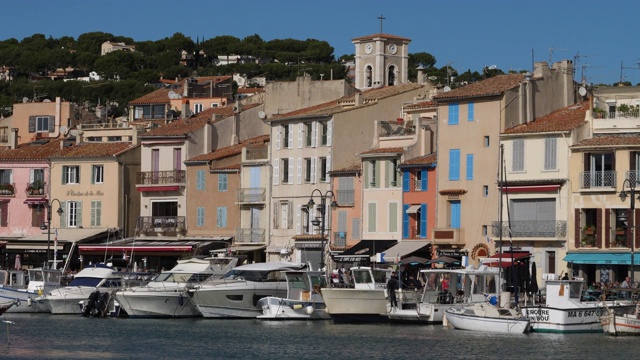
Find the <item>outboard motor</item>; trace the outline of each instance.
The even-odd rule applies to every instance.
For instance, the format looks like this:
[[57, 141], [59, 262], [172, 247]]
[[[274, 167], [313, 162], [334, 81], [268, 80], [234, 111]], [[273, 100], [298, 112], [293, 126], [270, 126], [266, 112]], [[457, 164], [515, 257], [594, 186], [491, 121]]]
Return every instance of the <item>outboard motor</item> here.
[[82, 314], [85, 318], [92, 315], [92, 311], [95, 309], [96, 303], [100, 295], [100, 291], [96, 291], [92, 293], [91, 293], [89, 297], [85, 302], [85, 304], [83, 308]]
[[97, 312], [96, 316], [99, 317], [105, 317], [107, 310], [110, 298], [110, 294], [107, 292], [103, 292], [105, 293], [100, 293], [100, 294], [96, 302], [96, 306], [95, 307]]

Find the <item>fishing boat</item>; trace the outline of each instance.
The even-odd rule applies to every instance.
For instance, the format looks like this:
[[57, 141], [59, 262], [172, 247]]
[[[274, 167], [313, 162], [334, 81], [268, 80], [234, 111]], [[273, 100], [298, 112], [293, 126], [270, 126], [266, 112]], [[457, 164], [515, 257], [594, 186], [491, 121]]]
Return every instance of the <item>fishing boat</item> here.
[[635, 305], [630, 301], [615, 293], [605, 294], [601, 292], [587, 289], [585, 281], [581, 279], [565, 280], [547, 279], [546, 284], [546, 299], [543, 304], [535, 305], [525, 305], [521, 307], [522, 314], [530, 318], [532, 331], [539, 332], [561, 333], [602, 332], [600, 317], [605, 315], [605, 307], [618, 314], [628, 314], [633, 312]]
[[636, 303], [635, 310], [631, 313], [621, 313], [609, 308], [608, 306], [605, 306], [605, 313], [600, 318], [600, 322], [604, 333], [613, 336], [627, 336], [631, 335], [636, 336], [640, 336], [640, 304]]
[[258, 305], [262, 310], [263, 314], [257, 317], [258, 319], [275, 320], [321, 320], [330, 319], [321, 293], [321, 289], [326, 287], [327, 282], [323, 272], [317, 271], [284, 271], [287, 288], [287, 293], [286, 297], [277, 297], [271, 296], [260, 299]]
[[179, 260], [177, 265], [170, 270], [162, 272], [146, 285], [127, 288], [115, 292], [115, 296], [122, 309], [132, 318], [176, 318], [200, 316], [198, 309], [190, 302], [186, 293], [189, 286], [212, 278], [221, 278], [237, 265], [239, 257], [213, 256], [205, 259], [197, 258]]
[[212, 279], [193, 285], [187, 292], [190, 300], [204, 318], [255, 318], [262, 314], [262, 309], [258, 304], [260, 299], [271, 296], [278, 297], [285, 297], [287, 293], [287, 287], [281, 272], [285, 270], [300, 270], [305, 268], [306, 264], [285, 262], [264, 262], [238, 266], [229, 271], [222, 279]]
[[421, 270], [420, 275], [425, 285], [422, 289], [405, 288], [398, 291], [398, 306], [392, 308], [391, 304], [387, 301], [387, 310], [385, 314], [391, 322], [433, 324], [442, 323], [444, 314], [447, 309], [460, 309], [473, 303], [483, 302], [487, 295], [492, 296], [497, 295], [496, 286], [499, 282], [499, 270], [494, 267], [488, 267], [483, 265], [478, 268], [471, 266], [461, 269], [436, 268]]
[[329, 313], [334, 323], [353, 322], [389, 322], [387, 315], [387, 301], [386, 284], [391, 275], [392, 269], [386, 268], [364, 267], [351, 267], [350, 272], [353, 283], [346, 287], [332, 287], [322, 289], [322, 295]]
[[46, 293], [61, 286], [61, 271], [53, 269], [34, 268], [26, 270], [26, 275], [23, 270], [0, 270], [0, 301], [8, 300], [16, 304], [8, 308], [7, 312], [12, 313], [50, 313], [48, 303], [41, 297]]
[[4, 314], [6, 312], [16, 304], [16, 302], [12, 300], [7, 300], [5, 299], [0, 301], [0, 315]]

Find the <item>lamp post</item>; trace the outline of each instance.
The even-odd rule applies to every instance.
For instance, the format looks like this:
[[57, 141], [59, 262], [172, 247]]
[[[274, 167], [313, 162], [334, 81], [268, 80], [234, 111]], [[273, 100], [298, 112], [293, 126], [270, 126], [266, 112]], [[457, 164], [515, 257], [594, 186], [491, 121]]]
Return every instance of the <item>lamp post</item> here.
[[313, 198], [315, 193], [319, 193], [318, 197], [319, 195], [321, 201], [316, 209], [321, 215], [321, 219], [319, 220], [316, 218], [310, 222], [315, 226], [321, 226], [321, 249], [320, 270], [324, 269], [325, 265], [324, 259], [325, 237], [326, 205], [327, 199], [329, 198], [332, 200], [330, 205], [332, 209], [337, 207], [337, 202], [335, 201], [335, 197], [334, 193], [330, 189], [323, 194], [321, 190], [317, 189], [314, 189], [311, 194], [310, 198], [307, 204], [308, 209], [313, 209], [315, 205]]
[[46, 203], [47, 209], [47, 224], [42, 224], [40, 227], [42, 231], [46, 226], [47, 232], [47, 262], [44, 267], [47, 268], [48, 263], [49, 265], [50, 257], [51, 226], [52, 214], [52, 204], [57, 201], [59, 206], [56, 212], [61, 216], [64, 212], [58, 199], [54, 199]]
[[629, 179], [625, 179], [622, 186], [622, 190], [619, 196], [623, 202], [626, 200], [627, 194], [625, 190], [625, 184], [629, 186], [630, 206], [630, 213], [626, 217], [623, 213], [617, 217], [619, 221], [626, 223], [628, 232], [627, 237], [629, 239], [629, 232], [631, 235], [631, 242], [630, 246], [631, 258], [631, 287], [634, 283], [634, 257], [635, 235], [635, 211], [636, 185], [637, 181], [632, 181]]

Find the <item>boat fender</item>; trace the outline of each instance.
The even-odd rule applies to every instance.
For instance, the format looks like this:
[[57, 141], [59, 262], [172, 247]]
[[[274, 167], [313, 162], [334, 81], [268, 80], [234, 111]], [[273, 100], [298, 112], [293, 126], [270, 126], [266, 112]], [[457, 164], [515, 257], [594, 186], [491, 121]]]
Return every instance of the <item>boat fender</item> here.
[[184, 301], [183, 297], [182, 292], [179, 297], [178, 302], [180, 306], [183, 306], [184, 302]]
[[314, 310], [313, 306], [310, 305], [305, 308], [306, 313], [309, 315], [313, 314]]
[[33, 299], [29, 298], [27, 300], [27, 306], [29, 306], [29, 308], [32, 304], [32, 300]]
[[293, 309], [297, 310], [302, 309], [303, 305], [302, 307], [302, 304], [294, 304], [293, 307]]

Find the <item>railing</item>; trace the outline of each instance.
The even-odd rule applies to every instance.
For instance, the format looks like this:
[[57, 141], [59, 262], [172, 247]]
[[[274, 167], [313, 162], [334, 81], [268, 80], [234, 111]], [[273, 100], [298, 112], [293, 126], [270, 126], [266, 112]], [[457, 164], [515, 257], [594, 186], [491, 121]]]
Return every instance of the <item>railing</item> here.
[[621, 111], [609, 112], [594, 112], [593, 114], [593, 118], [596, 119], [605, 119], [628, 118], [640, 118], [640, 111], [636, 110], [635, 111], [619, 112]]
[[180, 232], [186, 230], [186, 220], [184, 216], [145, 216], [139, 217], [138, 224], [139, 229], [145, 232]]
[[4, 197], [11, 196], [11, 197], [15, 196], [15, 184], [11, 183], [7, 183], [5, 184], [0, 184], [0, 196]]
[[158, 171], [142, 172], [138, 172], [137, 177], [137, 185], [148, 185], [171, 184], [183, 184], [185, 181], [185, 170], [173, 170], [171, 171]]
[[503, 239], [508, 239], [510, 235], [509, 230], [509, 222], [511, 226], [511, 237], [516, 238], [561, 238], [566, 237], [567, 231], [567, 221], [563, 220], [556, 220], [540, 221], [533, 220], [529, 221], [514, 221], [508, 222], [504, 221], [501, 223], [496, 221], [492, 223], [492, 237], [499, 237], [501, 229]]
[[333, 246], [336, 247], [346, 247], [347, 236], [347, 232], [334, 232], [333, 235]]
[[433, 237], [434, 243], [439, 244], [461, 243], [464, 236], [464, 232], [462, 228], [436, 228], [433, 232]]
[[265, 228], [240, 228], [236, 229], [235, 242], [238, 243], [265, 243]]
[[586, 171], [580, 173], [580, 185], [581, 189], [606, 188], [614, 188], [616, 183], [616, 171]]
[[626, 172], [626, 178], [633, 184], [634, 184], [638, 181], [640, 181], [640, 171], [638, 170], [631, 170]]
[[420, 228], [419, 230], [418, 226], [411, 226], [410, 229], [410, 238], [413, 239], [419, 238], [420, 232]]
[[246, 151], [246, 160], [263, 160], [268, 159], [268, 148], [266, 147], [258, 147], [254, 148], [247, 148]]
[[240, 202], [250, 203], [261, 202], [265, 202], [266, 198], [266, 189], [261, 187], [262, 188], [242, 188], [238, 189], [237, 196], [237, 201]]
[[414, 188], [413, 186], [414, 191], [421, 191], [422, 189], [422, 183], [421, 179], [415, 178], [414, 177], [413, 182]]
[[43, 182], [38, 184], [34, 183], [28, 184], [26, 188], [25, 187], [25, 192], [27, 197], [41, 197], [48, 193], [47, 182]]

